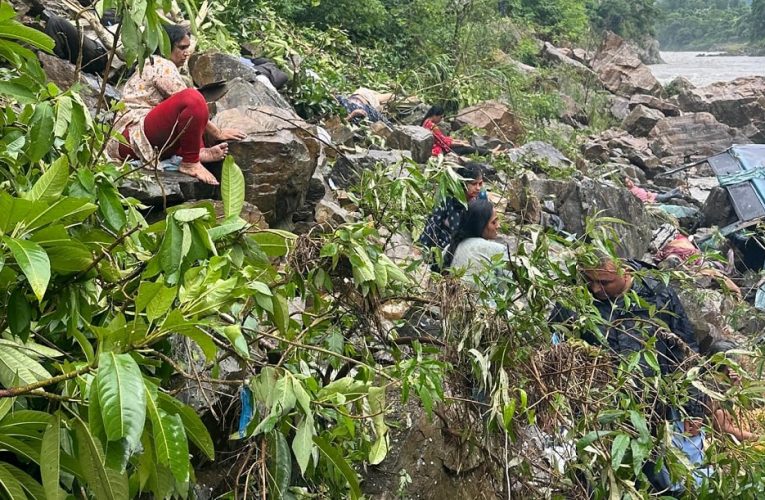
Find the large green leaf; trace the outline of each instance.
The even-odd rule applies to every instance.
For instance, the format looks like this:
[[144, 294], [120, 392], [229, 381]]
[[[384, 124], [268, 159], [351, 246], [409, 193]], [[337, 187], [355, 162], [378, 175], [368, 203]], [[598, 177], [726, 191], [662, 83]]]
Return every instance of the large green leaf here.
[[41, 102], [36, 105], [34, 112], [30, 120], [31, 125], [29, 130], [27, 142], [27, 154], [31, 163], [36, 163], [52, 150], [54, 136], [53, 132], [54, 124], [54, 114], [53, 109], [49, 102]]
[[269, 452], [268, 456], [269, 484], [270, 493], [277, 499], [288, 498], [288, 489], [291, 483], [292, 467], [292, 459], [289, 446], [286, 439], [282, 433], [277, 430], [268, 434], [268, 445]]
[[102, 448], [97, 439], [93, 437], [83, 422], [77, 418], [74, 423], [74, 428], [77, 440], [78, 457], [85, 480], [96, 498], [100, 500], [123, 500], [129, 498], [127, 475], [106, 467]]
[[388, 428], [384, 421], [385, 411], [385, 387], [370, 387], [368, 393], [369, 411], [372, 416], [372, 421], [376, 436], [376, 440], [371, 447], [369, 455], [369, 461], [371, 465], [376, 465], [382, 462], [387, 454], [388, 450]]
[[3, 241], [9, 248], [14, 258], [27, 279], [38, 301], [42, 301], [50, 279], [50, 262], [48, 256], [41, 246], [34, 242], [7, 237], [3, 237]]
[[[38, 482], [26, 472], [15, 466], [4, 462], [3, 467], [9, 471], [18, 482], [24, 491], [27, 499], [36, 500], [46, 500], [50, 498], [57, 498], [47, 496], [41, 484]], [[63, 496], [63, 491], [59, 490], [62, 498]]]
[[283, 257], [288, 253], [291, 243], [296, 239], [296, 235], [286, 231], [274, 229], [269, 229], [256, 232], [250, 236], [251, 240], [256, 242], [263, 252], [270, 257]]
[[12, 334], [21, 338], [22, 341], [26, 341], [29, 335], [32, 316], [32, 308], [28, 301], [24, 292], [20, 287], [13, 290], [8, 301], [7, 316], [8, 323]]
[[25, 198], [35, 201], [43, 201], [58, 197], [62, 194], [67, 185], [69, 174], [69, 163], [66, 156], [60, 156], [42, 176], [37, 181], [30, 191], [26, 193]]
[[121, 231], [127, 222], [126, 213], [121, 201], [119, 194], [114, 186], [106, 184], [101, 184], [98, 189], [97, 196], [99, 202], [98, 207], [107, 225], [114, 231]]
[[333, 447], [325, 440], [318, 436], [314, 436], [314, 441], [321, 451], [330, 461], [334, 466], [345, 478], [349, 485], [351, 498], [356, 499], [361, 498], [361, 491], [356, 473], [347, 462], [340, 451]]
[[170, 414], [159, 408], [147, 386], [146, 393], [148, 413], [151, 421], [156, 457], [160, 464], [167, 465], [178, 483], [184, 483], [188, 481], [190, 467], [187, 438], [182, 417], [177, 414]]
[[80, 222], [93, 213], [98, 207], [85, 198], [61, 197], [50, 203], [35, 202], [32, 211], [28, 216], [24, 218], [28, 230], [36, 229], [44, 226], [52, 222], [60, 224], [70, 224]]
[[56, 500], [61, 498], [60, 493], [59, 481], [60, 475], [60, 435], [61, 425], [59, 412], [53, 416], [47, 426], [43, 437], [41, 449], [41, 456], [46, 458], [40, 466], [41, 477], [44, 490], [46, 495], [49, 500]]
[[313, 416], [303, 417], [298, 427], [292, 445], [292, 449], [302, 474], [304, 475], [308, 467], [314, 446], [313, 440], [314, 432], [315, 434]]
[[54, 47], [54, 41], [43, 32], [27, 27], [12, 19], [16, 14], [12, 7], [7, 3], [3, 2], [0, 6], [0, 17], [3, 21], [0, 25], [0, 37], [30, 45], [38, 49], [51, 53]]
[[114, 441], [125, 438], [133, 450], [137, 447], [144, 427], [146, 415], [146, 402], [143, 378], [138, 365], [129, 354], [116, 354], [111, 351], [100, 355], [97, 379], [98, 389], [98, 396], [105, 431], [108, 441]]
[[35, 360], [14, 347], [8, 345], [0, 344], [0, 384], [7, 388], [31, 384], [51, 377], [47, 370]]
[[186, 434], [189, 438], [210, 460], [214, 460], [214, 447], [213, 442], [207, 429], [195, 411], [189, 406], [184, 404], [171, 396], [160, 392], [158, 395], [158, 404], [161, 409], [170, 414], [175, 414], [180, 416], [184, 426]]
[[167, 313], [176, 297], [177, 291], [175, 287], [165, 287], [162, 279], [157, 282], [153, 282], [145, 281], [140, 283], [136, 303], [136, 312], [139, 313], [146, 309], [148, 321], [153, 321], [158, 318]]
[[26, 500], [27, 498], [19, 482], [10, 471], [5, 467], [3, 463], [0, 463], [0, 490], [4, 493], [2, 496], [11, 500]]
[[13, 197], [6, 192], [0, 192], [0, 232], [5, 233], [9, 233], [13, 231], [17, 223], [25, 219], [32, 210], [34, 205], [31, 201]]
[[224, 207], [224, 216], [226, 220], [237, 217], [240, 215], [244, 203], [245, 195], [245, 184], [244, 177], [240, 169], [235, 162], [232, 156], [228, 155], [224, 161], [222, 171], [221, 194]]

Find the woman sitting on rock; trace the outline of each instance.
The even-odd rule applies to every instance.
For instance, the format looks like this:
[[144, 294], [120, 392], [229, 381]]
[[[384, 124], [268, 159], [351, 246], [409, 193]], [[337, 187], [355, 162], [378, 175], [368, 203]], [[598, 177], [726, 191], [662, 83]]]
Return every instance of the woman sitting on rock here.
[[445, 113], [443, 107], [439, 106], [432, 106], [427, 112], [420, 125], [433, 133], [434, 139], [432, 150], [432, 156], [444, 155], [451, 152], [460, 155], [476, 154], [487, 155], [491, 153], [489, 150], [472, 146], [466, 142], [457, 140], [443, 133], [438, 126], [443, 120]]
[[[456, 230], [463, 215], [467, 209], [463, 203], [454, 196], [450, 197], [436, 207], [428, 219], [424, 230], [419, 240], [420, 244], [426, 248], [430, 249], [437, 247], [443, 251], [448, 248], [452, 240], [452, 235]], [[486, 193], [483, 189], [483, 168], [481, 164], [475, 163], [469, 163], [457, 169], [457, 174], [465, 180], [465, 195], [468, 203], [479, 198], [486, 199]], [[434, 262], [432, 268], [436, 273], [440, 270]]]
[[179, 71], [190, 55], [190, 39], [188, 30], [176, 25], [166, 25], [165, 29], [170, 39], [172, 50], [169, 60], [155, 55], [147, 61], [142, 71], [135, 73], [127, 82], [123, 91], [124, 113], [115, 121], [114, 130], [122, 134], [128, 142], [122, 143], [115, 138], [111, 138], [106, 152], [113, 158], [124, 160], [138, 159], [151, 166], [157, 159], [162, 160], [175, 155], [181, 156], [180, 172], [197, 178], [205, 183], [217, 185], [218, 181], [201, 163], [223, 160], [229, 150], [225, 142], [209, 148], [204, 147], [203, 135], [206, 130], [216, 141], [242, 140], [246, 135], [237, 129], [220, 129], [210, 122], [206, 100], [198, 90], [187, 87]]
[[501, 260], [505, 262], [509, 261], [508, 246], [497, 241], [499, 225], [498, 217], [491, 202], [483, 199], [477, 199], [470, 203], [453, 238], [445, 258], [445, 266], [454, 269], [465, 269], [464, 279], [472, 283], [474, 275], [483, 271], [496, 256], [501, 256]]

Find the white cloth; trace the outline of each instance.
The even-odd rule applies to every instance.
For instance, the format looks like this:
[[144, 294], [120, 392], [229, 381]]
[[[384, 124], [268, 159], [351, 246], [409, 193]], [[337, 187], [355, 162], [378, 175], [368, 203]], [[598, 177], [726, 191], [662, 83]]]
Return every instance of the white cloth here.
[[452, 262], [451, 267], [455, 269], [464, 268], [465, 272], [463, 279], [474, 284], [473, 276], [478, 273], [482, 272], [488, 265], [495, 255], [501, 255], [503, 261], [508, 262], [509, 258], [507, 246], [499, 242], [482, 238], [468, 238], [460, 243], [456, 248]]

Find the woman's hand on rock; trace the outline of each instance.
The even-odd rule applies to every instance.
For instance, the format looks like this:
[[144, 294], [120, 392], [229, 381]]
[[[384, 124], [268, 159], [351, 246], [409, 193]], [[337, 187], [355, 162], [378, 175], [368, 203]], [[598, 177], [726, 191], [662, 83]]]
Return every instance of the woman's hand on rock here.
[[232, 128], [223, 128], [219, 130], [216, 139], [221, 141], [238, 140], [242, 140], [246, 138], [246, 134], [242, 131], [238, 129]]

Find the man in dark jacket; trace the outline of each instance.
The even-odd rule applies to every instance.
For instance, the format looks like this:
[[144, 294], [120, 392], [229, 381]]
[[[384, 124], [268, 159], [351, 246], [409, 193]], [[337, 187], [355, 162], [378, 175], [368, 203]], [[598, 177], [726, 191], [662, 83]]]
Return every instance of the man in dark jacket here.
[[[581, 338], [591, 344], [605, 347], [619, 359], [628, 359], [632, 353], [642, 352], [648, 339], [655, 338], [656, 364], [643, 353], [638, 364], [646, 377], [658, 375], [666, 376], [680, 369], [688, 369], [688, 363], [698, 352], [698, 347], [692, 327], [675, 291], [658, 280], [649, 276], [639, 275], [634, 272], [647, 269], [649, 265], [634, 261], [619, 262], [607, 257], [601, 259], [597, 265], [585, 265], [582, 270], [594, 299], [593, 304], [605, 321], [599, 326], [599, 331], [586, 331], [581, 334]], [[701, 421], [706, 409], [703, 398], [694, 387], [689, 394], [689, 401], [684, 408], [687, 418], [681, 423], [677, 408], [660, 408], [662, 418], [675, 421], [690, 438], [699, 437], [698, 441], [702, 440]], [[643, 470], [655, 489], [679, 493], [680, 486], [671, 484], [666, 469], [656, 471], [651, 462]], [[576, 319], [577, 313], [557, 305], [549, 322], [564, 324]], [[661, 373], [656, 373], [655, 364]]]

